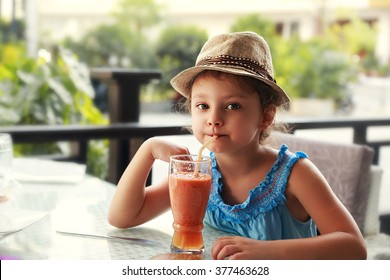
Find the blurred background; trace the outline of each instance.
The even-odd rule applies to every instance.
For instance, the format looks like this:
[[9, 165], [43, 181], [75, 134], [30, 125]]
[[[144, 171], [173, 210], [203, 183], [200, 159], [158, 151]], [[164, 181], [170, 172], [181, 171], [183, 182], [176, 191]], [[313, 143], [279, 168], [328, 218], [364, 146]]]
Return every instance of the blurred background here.
[[[182, 69], [192, 66], [200, 49], [209, 36], [225, 32], [250, 30], [261, 34], [269, 43], [273, 56], [276, 81], [293, 98], [284, 118], [390, 118], [390, 0], [242, 0], [238, 1], [208, 0], [187, 1], [170, 0], [0, 0], [0, 126], [31, 124], [108, 124], [107, 85], [90, 77], [90, 68], [135, 69], [159, 69], [163, 75], [161, 79], [152, 81], [141, 88], [141, 121], [160, 122], [169, 122], [178, 117], [171, 114], [176, 107], [179, 97], [170, 87], [169, 80]], [[105, 179], [107, 175], [107, 141], [92, 141], [88, 148], [88, 172]], [[65, 153], [70, 147], [63, 143], [15, 145], [14, 156], [48, 153]], [[352, 142], [351, 130], [302, 131], [306, 136], [340, 142]], [[388, 147], [382, 147], [379, 164], [385, 169], [384, 181], [390, 190], [390, 155]], [[389, 139], [390, 132], [388, 127], [379, 127], [369, 131], [371, 139]]]
[[[66, 64], [81, 77], [76, 83], [77, 90], [93, 98], [93, 103], [103, 114], [107, 108], [104, 86], [95, 81], [90, 85], [84, 67], [109, 67], [151, 69], [161, 69], [162, 79], [145, 88], [142, 93], [142, 102], [173, 101], [176, 97], [169, 85], [170, 78], [182, 69], [192, 66], [201, 47], [208, 37], [220, 33], [232, 31], [252, 30], [264, 36], [271, 48], [277, 81], [293, 99], [289, 112], [295, 116], [308, 115], [390, 115], [389, 77], [390, 73], [390, 0], [285, 0], [265, 1], [252, 0], [232, 1], [213, 0], [209, 1], [149, 0], [0, 0], [0, 77], [2, 93], [1, 98], [5, 99], [4, 89], [10, 86], [16, 103], [17, 92], [32, 79], [40, 81], [43, 75], [50, 75], [58, 84], [47, 85], [61, 100], [79, 98], [72, 93], [66, 97], [58, 91], [63, 88], [67, 89], [66, 83], [59, 76]], [[51, 116], [26, 116], [7, 111], [7, 118], [2, 115], [0, 123], [44, 122], [43, 118]], [[77, 117], [69, 114], [61, 116], [64, 122], [92, 121], [84, 113]], [[305, 105], [303, 111], [298, 103], [299, 99], [312, 99], [314, 107]], [[0, 108], [4, 110], [14, 105], [3, 101]], [[9, 85], [6, 81], [19, 79], [17, 84]], [[41, 84], [29, 90], [42, 89]], [[50, 67], [52, 73], [45, 72], [45, 67]], [[49, 123], [62, 121], [50, 119]], [[60, 106], [64, 104], [52, 104], [52, 107]], [[324, 101], [318, 105], [318, 100]]]

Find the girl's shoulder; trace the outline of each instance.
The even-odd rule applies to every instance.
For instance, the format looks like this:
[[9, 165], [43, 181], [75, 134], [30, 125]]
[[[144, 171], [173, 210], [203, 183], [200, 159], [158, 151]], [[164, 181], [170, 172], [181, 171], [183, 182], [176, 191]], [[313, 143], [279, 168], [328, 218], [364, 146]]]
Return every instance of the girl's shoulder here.
[[266, 184], [280, 190], [281, 193], [284, 193], [290, 181], [292, 173], [304, 174], [309, 166], [306, 162], [307, 155], [303, 152], [290, 152], [287, 145], [283, 145], [278, 149], [268, 148], [267, 164], [269, 167], [268, 173], [265, 177]]
[[289, 170], [299, 159], [303, 159], [308, 158], [307, 154], [301, 151], [293, 152], [289, 150], [287, 145], [283, 144], [278, 148], [270, 147], [268, 146], [263, 148], [264, 152], [264, 157], [268, 162], [272, 162], [275, 168], [281, 167], [285, 167], [286, 166]]

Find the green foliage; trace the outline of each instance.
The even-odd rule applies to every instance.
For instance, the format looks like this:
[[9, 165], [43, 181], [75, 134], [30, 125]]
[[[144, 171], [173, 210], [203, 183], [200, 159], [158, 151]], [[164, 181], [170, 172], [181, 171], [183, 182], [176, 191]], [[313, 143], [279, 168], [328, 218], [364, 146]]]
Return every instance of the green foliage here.
[[184, 69], [194, 66], [197, 56], [208, 37], [206, 31], [195, 26], [173, 26], [165, 29], [161, 34], [158, 41], [156, 50], [160, 68], [163, 74], [160, 86], [163, 90], [170, 90], [171, 88], [169, 82], [172, 77]]
[[128, 30], [134, 33], [139, 35], [143, 33], [146, 28], [153, 26], [159, 23], [162, 19], [161, 14], [160, 16], [162, 7], [153, 0], [119, 0], [118, 7], [112, 14], [115, 19], [120, 26], [126, 26]]
[[326, 31], [322, 40], [326, 40], [332, 43], [333, 47], [340, 51], [345, 52], [352, 55], [354, 54], [367, 53], [374, 53], [377, 34], [376, 27], [372, 27], [367, 23], [354, 16], [344, 19], [350, 21], [347, 23], [342, 25], [336, 24], [331, 25]]
[[275, 30], [275, 24], [260, 14], [255, 13], [251, 14], [241, 17], [239, 17], [231, 27], [230, 30], [232, 32], [251, 31], [256, 33], [262, 36], [266, 40], [270, 47], [271, 51], [273, 51], [276, 39], [277, 41]]
[[[41, 51], [41, 55], [36, 59], [27, 57], [22, 45], [7, 44], [1, 47], [0, 52], [0, 125], [53, 124], [70, 124], [74, 123], [87, 124], [103, 124], [108, 122], [92, 102], [94, 91], [91, 84], [87, 67], [79, 62], [69, 50], [59, 49], [52, 53]], [[62, 153], [64, 149], [62, 143], [43, 143], [31, 145], [15, 145], [15, 156], [25, 155]], [[89, 162], [86, 166], [96, 169], [95, 162], [98, 157], [104, 151], [97, 151], [96, 147], [90, 147], [92, 153], [89, 153]]]
[[[104, 122], [104, 118], [94, 106], [92, 100], [94, 95], [94, 91], [89, 80], [88, 70], [85, 65], [78, 63], [72, 53], [64, 49], [59, 49], [57, 53], [52, 56], [53, 61], [48, 61], [41, 57], [37, 59], [25, 57], [15, 56], [15, 61], [9, 61], [9, 57], [0, 65], [1, 72], [7, 75], [0, 75], [0, 94], [1, 98], [0, 109], [2, 117], [0, 120], [0, 125], [13, 124], [59, 124], [82, 123], [100, 123]], [[14, 114], [3, 114], [4, 110], [12, 110]]]
[[149, 68], [158, 67], [155, 62], [154, 49], [146, 33], [146, 29], [156, 24], [161, 20], [160, 11], [161, 7], [152, 0], [120, 0], [116, 9], [112, 14], [113, 18], [113, 23], [109, 24], [102, 24], [86, 33], [79, 42], [67, 37], [62, 44], [75, 52], [78, 56], [80, 60], [86, 63], [91, 67], [104, 67], [108, 66], [130, 68]]
[[310, 46], [309, 46], [311, 53], [311, 58], [308, 62], [308, 66], [304, 71], [297, 73], [296, 78], [297, 78], [296, 89], [300, 91], [300, 96], [305, 97], [330, 98], [336, 101], [336, 104], [340, 102], [348, 92], [348, 85], [356, 76], [356, 72], [348, 58], [348, 56], [340, 52], [332, 50], [323, 50]]
[[356, 68], [351, 59], [352, 56], [342, 52], [337, 46], [334, 36], [330, 39], [324, 38], [315, 38], [306, 42], [301, 41], [298, 37], [293, 36], [289, 39], [284, 39], [278, 36], [275, 31], [275, 25], [262, 17], [257, 15], [248, 15], [238, 19], [231, 29], [233, 31], [242, 31], [247, 30], [256, 32], [264, 37], [269, 44], [272, 52], [275, 78], [280, 86], [292, 97], [332, 98], [337, 104], [342, 100], [347, 92], [348, 85], [356, 76]]
[[390, 74], [390, 65], [384, 65], [379, 62], [377, 58], [373, 52], [369, 52], [371, 53], [366, 53], [361, 57], [361, 61], [360, 65], [361, 67], [361, 71], [362, 71], [369, 75], [374, 75], [385, 76]]
[[[278, 38], [275, 42], [275, 46], [272, 52], [274, 71], [274, 75], [277, 82], [279, 86], [280, 86], [287, 92], [290, 97], [296, 97], [300, 96], [300, 90], [296, 90], [300, 81], [294, 76], [303, 71], [307, 68], [308, 62], [312, 58], [309, 51], [307, 46], [301, 43], [297, 37], [294, 37], [288, 40]], [[307, 80], [310, 80], [309, 76]]]
[[69, 38], [65, 39], [64, 45], [76, 53], [80, 60], [86, 63], [91, 67], [98, 67], [115, 66], [139, 68], [151, 68], [154, 62], [153, 50], [147, 42], [138, 34], [133, 33], [127, 29], [120, 25], [108, 25], [104, 24], [98, 26], [86, 34], [81, 41], [77, 42]]
[[88, 145], [87, 162], [87, 173], [92, 174], [100, 178], [105, 179], [107, 178], [108, 174], [109, 148], [108, 150], [109, 144], [109, 140], [91, 140]]
[[303, 43], [296, 38], [292, 38], [288, 40], [281, 40], [275, 50], [274, 57], [284, 59], [274, 59], [274, 66], [277, 73], [276, 78], [279, 85], [286, 90], [291, 97], [329, 98], [334, 100], [337, 104], [345, 97], [348, 92], [348, 86], [350, 82], [354, 80], [357, 74], [357, 69], [355, 64], [351, 61], [351, 57], [337, 50], [330, 48], [327, 42], [315, 39]]
[[0, 18], [0, 43], [15, 42], [16, 42], [23, 39], [24, 38], [24, 34], [25, 26], [24, 21], [17, 19], [13, 22], [7, 22]]

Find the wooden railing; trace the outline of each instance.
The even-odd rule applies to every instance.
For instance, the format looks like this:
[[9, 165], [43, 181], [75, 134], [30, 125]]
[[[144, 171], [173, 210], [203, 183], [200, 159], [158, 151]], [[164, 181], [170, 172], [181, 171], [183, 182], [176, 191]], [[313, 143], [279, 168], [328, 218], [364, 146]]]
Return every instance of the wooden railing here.
[[[127, 147], [126, 151], [118, 150], [119, 154], [115, 155], [121, 163], [122, 168], [117, 168], [114, 170], [110, 170], [111, 174], [109, 180], [114, 183], [118, 181], [122, 173], [139, 145], [131, 147], [131, 143], [135, 138], [139, 143], [153, 136], [178, 135], [189, 134], [189, 131], [182, 128], [181, 124], [163, 125], [146, 124], [137, 122], [128, 122], [126, 123], [115, 123], [107, 125], [68, 125], [64, 126], [60, 125], [53, 126], [43, 125], [13, 126], [9, 127], [0, 127], [0, 133], [2, 132], [11, 134], [14, 143], [33, 143], [63, 141], [73, 141], [79, 143], [80, 148], [79, 152], [73, 160], [85, 162], [87, 149], [88, 141], [95, 139], [99, 139], [120, 140], [127, 143]], [[364, 144], [372, 147], [377, 152], [373, 163], [377, 164], [380, 156], [380, 147], [386, 146], [390, 146], [390, 118], [376, 119], [353, 119], [346, 118], [342, 119], [329, 119], [313, 120], [301, 119], [291, 120], [288, 122], [293, 133], [298, 130], [309, 129], [344, 128], [352, 128], [353, 132], [353, 142], [357, 144]], [[381, 141], [368, 141], [367, 136], [369, 127], [378, 127], [380, 126], [389, 127], [389, 133], [385, 135], [388, 139]]]

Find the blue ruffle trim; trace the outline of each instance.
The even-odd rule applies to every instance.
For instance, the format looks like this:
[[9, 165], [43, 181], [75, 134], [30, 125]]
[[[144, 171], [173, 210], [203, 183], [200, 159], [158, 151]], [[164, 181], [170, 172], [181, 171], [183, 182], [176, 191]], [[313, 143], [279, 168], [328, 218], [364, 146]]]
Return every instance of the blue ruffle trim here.
[[278, 157], [274, 164], [262, 182], [260, 182], [258, 186], [251, 190], [247, 199], [244, 203], [232, 206], [224, 203], [220, 195], [223, 186], [222, 179], [222, 174], [218, 171], [216, 159], [214, 153], [210, 153], [212, 160], [212, 171], [213, 183], [207, 210], [212, 212], [220, 218], [235, 222], [245, 221], [263, 213], [270, 211], [280, 204], [285, 204], [286, 200], [285, 195], [285, 191], [292, 166], [300, 158], [307, 158], [306, 154], [302, 152], [292, 153], [288, 151], [287, 145], [282, 145], [278, 154]]

